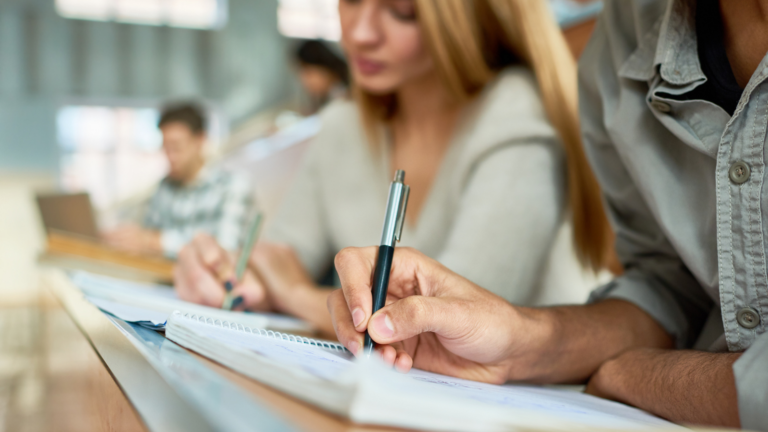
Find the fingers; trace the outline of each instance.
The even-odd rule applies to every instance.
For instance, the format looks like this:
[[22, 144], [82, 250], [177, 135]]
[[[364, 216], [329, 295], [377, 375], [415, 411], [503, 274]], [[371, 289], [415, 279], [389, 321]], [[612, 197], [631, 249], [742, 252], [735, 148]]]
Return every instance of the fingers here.
[[242, 297], [242, 309], [246, 309], [254, 311], [265, 311], [270, 310], [270, 303], [266, 289], [263, 283], [257, 275], [248, 269], [245, 273], [242, 279], [232, 292], [233, 298]]
[[362, 347], [364, 338], [363, 333], [357, 331], [353, 323], [351, 314], [346, 301], [344, 294], [341, 290], [336, 290], [328, 296], [327, 303], [329, 311], [331, 314], [333, 324], [338, 340], [342, 344], [355, 356], [362, 354]]
[[372, 276], [377, 250], [374, 246], [366, 248], [345, 248], [335, 256], [335, 266], [340, 278], [344, 298], [348, 308], [349, 322], [353, 323], [353, 328], [359, 332], [366, 330], [372, 307], [372, 297], [371, 292]]
[[224, 297], [224, 290], [221, 283], [201, 261], [198, 254], [193, 245], [187, 245], [179, 252], [177, 263], [174, 269], [174, 287], [182, 300], [188, 301], [213, 307], [221, 307]]
[[218, 280], [222, 282], [229, 281], [234, 277], [234, 265], [228, 254], [217, 242], [213, 237], [208, 234], [202, 233], [198, 233], [194, 238], [191, 244], [193, 249], [198, 255], [199, 261], [206, 267], [212, 271]]
[[405, 351], [401, 349], [397, 349], [397, 354], [393, 364], [394, 368], [400, 372], [407, 373], [413, 366], [413, 360], [411, 356]]
[[456, 318], [461, 315], [461, 307], [462, 301], [457, 299], [448, 299], [420, 296], [410, 296], [386, 306], [379, 311], [372, 317], [368, 326], [368, 331], [372, 339], [379, 344], [390, 344], [408, 339], [426, 332], [433, 332], [448, 337], [455, 337], [466, 331], [464, 327], [465, 321]]

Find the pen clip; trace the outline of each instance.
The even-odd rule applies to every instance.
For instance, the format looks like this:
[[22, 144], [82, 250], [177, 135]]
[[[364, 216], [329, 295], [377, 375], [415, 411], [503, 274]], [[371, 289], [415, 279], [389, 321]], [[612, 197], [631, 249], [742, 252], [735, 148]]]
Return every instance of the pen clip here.
[[395, 228], [395, 240], [400, 243], [403, 228], [404, 226], [406, 210], [409, 196], [410, 188], [407, 184], [403, 186], [403, 191], [399, 208], [398, 216]]

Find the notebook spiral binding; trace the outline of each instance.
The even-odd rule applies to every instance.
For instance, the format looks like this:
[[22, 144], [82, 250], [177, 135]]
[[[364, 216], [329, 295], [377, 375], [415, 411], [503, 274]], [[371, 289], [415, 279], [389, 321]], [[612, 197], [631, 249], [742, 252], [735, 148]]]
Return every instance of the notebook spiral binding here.
[[174, 314], [179, 314], [184, 318], [207, 324], [258, 335], [292, 342], [305, 344], [330, 350], [332, 351], [349, 353], [346, 347], [337, 343], [327, 342], [315, 339], [309, 338], [263, 329], [254, 329], [248, 326], [192, 313], [183, 313], [175, 310]]

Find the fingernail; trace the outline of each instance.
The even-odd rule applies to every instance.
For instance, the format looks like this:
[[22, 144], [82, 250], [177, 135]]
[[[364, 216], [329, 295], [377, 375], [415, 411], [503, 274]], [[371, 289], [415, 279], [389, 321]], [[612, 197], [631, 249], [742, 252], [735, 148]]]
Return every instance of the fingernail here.
[[348, 343], [347, 348], [352, 354], [356, 356], [359, 349], [360, 345], [357, 341], [352, 341]]
[[239, 296], [233, 300], [231, 304], [231, 309], [234, 309], [239, 306], [243, 303], [244, 299], [242, 296]]
[[387, 338], [394, 336], [394, 328], [392, 323], [390, 319], [387, 314], [382, 314], [375, 317], [372, 324], [374, 331], [378, 334]]
[[234, 286], [233, 282], [230, 280], [229, 280], [224, 283], [224, 286], [227, 293], [231, 292], [233, 290]]
[[362, 323], [365, 318], [365, 314], [364, 313], [360, 308], [356, 308], [352, 313], [353, 323], [356, 329], [361, 323]]

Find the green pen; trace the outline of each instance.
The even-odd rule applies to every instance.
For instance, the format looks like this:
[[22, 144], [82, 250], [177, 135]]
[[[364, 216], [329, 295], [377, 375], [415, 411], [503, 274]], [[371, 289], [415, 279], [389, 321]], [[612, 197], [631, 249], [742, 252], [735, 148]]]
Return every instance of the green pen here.
[[[257, 236], [262, 220], [262, 214], [258, 213], [254, 218], [249, 228], [246, 239], [236, 265], [235, 274], [235, 282], [240, 281], [243, 277], [254, 246], [256, 242], [258, 235]], [[226, 292], [224, 301], [222, 307], [225, 310], [230, 310], [234, 307], [236, 307], [240, 304], [233, 304], [232, 292], [234, 285], [232, 281], [225, 281], [225, 288]]]

